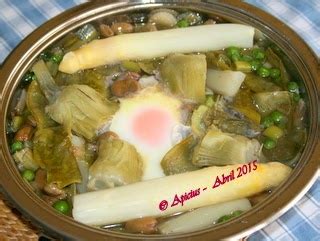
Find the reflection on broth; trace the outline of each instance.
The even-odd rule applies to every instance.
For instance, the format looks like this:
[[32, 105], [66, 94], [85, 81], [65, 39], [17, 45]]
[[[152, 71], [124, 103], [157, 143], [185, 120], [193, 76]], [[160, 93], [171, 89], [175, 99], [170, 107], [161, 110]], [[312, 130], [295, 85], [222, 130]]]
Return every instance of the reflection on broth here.
[[24, 180], [29, 183], [37, 194], [59, 212], [71, 216], [77, 221], [105, 229], [122, 232], [150, 234], [158, 233], [166, 234], [196, 231], [237, 217], [268, 196], [270, 192], [287, 178], [295, 164], [306, 141], [305, 104], [300, 92], [300, 87], [283, 63], [281, 51], [265, 37], [261, 38], [254, 36], [255, 31], [251, 26], [227, 23], [218, 17], [211, 17], [192, 11], [178, 12], [171, 9], [155, 9], [150, 12], [138, 12], [127, 15], [117, 15], [88, 24], [65, 36], [40, 54], [22, 79], [12, 101], [10, 116], [7, 122], [7, 131], [13, 157]]

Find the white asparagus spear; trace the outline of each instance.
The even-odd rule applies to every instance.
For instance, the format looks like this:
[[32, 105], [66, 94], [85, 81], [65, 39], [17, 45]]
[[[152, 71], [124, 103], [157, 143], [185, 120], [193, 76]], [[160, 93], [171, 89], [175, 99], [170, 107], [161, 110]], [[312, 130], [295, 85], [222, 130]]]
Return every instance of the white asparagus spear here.
[[150, 32], [141, 33], [125, 34], [98, 40], [95, 40], [75, 51], [72, 51], [66, 54], [59, 66], [59, 70], [66, 73], [73, 73], [79, 70], [91, 68], [107, 64], [113, 64], [123, 60], [148, 59], [165, 56], [171, 53], [183, 53], [200, 52], [218, 50], [231, 46], [235, 46], [247, 48], [253, 46], [254, 28], [240, 24], [216, 24], [214, 25], [206, 25]]
[[162, 223], [158, 226], [158, 230], [162, 233], [167, 234], [196, 231], [202, 229], [210, 227], [213, 224], [218, 221], [219, 218], [225, 215], [229, 215], [235, 211], [248, 211], [251, 207], [250, 201], [245, 198], [244, 199], [240, 199], [208, 206], [202, 207], [178, 216], [179, 217], [172, 218]]
[[[275, 162], [260, 164], [253, 162], [249, 164], [233, 165], [219, 167], [210, 167], [195, 171], [149, 180], [115, 188], [81, 194], [74, 196], [73, 209], [73, 215], [74, 219], [84, 224], [99, 225], [118, 223], [142, 217], [150, 216], [157, 217], [185, 211], [196, 208], [242, 198], [250, 196], [279, 185], [282, 181], [286, 179], [291, 172], [291, 168], [283, 164]], [[241, 168], [246, 169], [246, 173], [239, 177], [237, 177]], [[181, 195], [186, 197], [183, 199], [191, 198], [181, 203], [177, 199], [182, 199]], [[218, 185], [217, 178], [226, 183]]]

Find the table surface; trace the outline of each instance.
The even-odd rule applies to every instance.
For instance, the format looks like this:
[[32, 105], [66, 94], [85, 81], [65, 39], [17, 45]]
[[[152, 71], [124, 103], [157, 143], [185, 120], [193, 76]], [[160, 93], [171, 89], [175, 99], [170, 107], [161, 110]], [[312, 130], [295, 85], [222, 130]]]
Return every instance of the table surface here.
[[[0, 0], [0, 64], [22, 39], [47, 20], [67, 9], [86, 1], [84, 0], [17, 0]], [[320, 240], [320, 179], [319, 176], [315, 183], [303, 198], [291, 209], [275, 221], [271, 223], [263, 229], [252, 234], [249, 238], [250, 241], [279, 240]], [[246, 0], [246, 2], [254, 5], [272, 14], [284, 22], [296, 31], [311, 47], [318, 57], [320, 56], [320, 0], [311, 0], [307, 1], [293, 0]]]

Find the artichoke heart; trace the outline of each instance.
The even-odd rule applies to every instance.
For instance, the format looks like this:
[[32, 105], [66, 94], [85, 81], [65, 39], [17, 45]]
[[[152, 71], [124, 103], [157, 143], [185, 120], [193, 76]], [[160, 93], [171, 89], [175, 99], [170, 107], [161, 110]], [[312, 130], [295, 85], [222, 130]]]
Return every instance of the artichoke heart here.
[[275, 91], [273, 92], [263, 92], [254, 94], [253, 97], [256, 106], [258, 110], [261, 114], [266, 115], [275, 110], [281, 111], [282, 112], [288, 115], [292, 111], [293, 107], [293, 102], [291, 94], [287, 91]]
[[201, 103], [205, 101], [205, 90], [207, 67], [206, 60], [206, 56], [202, 54], [196, 55], [173, 54], [167, 57], [163, 63], [160, 68], [160, 74], [163, 79], [168, 85], [172, 93]]
[[192, 153], [195, 145], [196, 145], [196, 141], [194, 137], [191, 135], [177, 144], [171, 149], [170, 149], [164, 157], [161, 162], [161, 165], [166, 175], [172, 175], [185, 172], [197, 170], [198, 168], [199, 167], [193, 165], [191, 161], [192, 157]]
[[76, 133], [90, 140], [94, 139], [98, 132], [118, 109], [118, 104], [105, 99], [94, 89], [86, 85], [71, 85], [64, 88], [55, 102], [46, 108], [51, 118], [57, 122], [65, 126], [67, 130], [72, 130]]
[[222, 132], [217, 129], [213, 129], [208, 131], [208, 132], [194, 149], [193, 157], [192, 161], [194, 165], [201, 166], [208, 166], [215, 165], [217, 166], [244, 163], [247, 163], [251, 161], [259, 159], [260, 144], [257, 140], [253, 139], [251, 140], [243, 136], [227, 133]]
[[134, 146], [125, 141], [111, 135], [104, 134], [101, 138], [99, 146], [99, 152], [97, 160], [93, 163], [89, 170], [89, 176], [88, 189], [92, 190], [96, 190], [108, 188], [125, 185], [136, 182], [140, 181], [142, 177], [143, 171], [143, 161]]

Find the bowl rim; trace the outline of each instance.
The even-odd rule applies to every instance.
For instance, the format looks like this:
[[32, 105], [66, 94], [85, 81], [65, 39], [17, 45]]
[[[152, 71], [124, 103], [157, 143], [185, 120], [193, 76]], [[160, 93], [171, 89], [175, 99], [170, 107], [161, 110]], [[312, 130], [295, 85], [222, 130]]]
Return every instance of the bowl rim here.
[[[206, 1], [121, 1], [97, 0], [82, 4], [64, 12], [43, 24], [22, 41], [11, 53], [4, 62], [0, 72], [0, 78], [7, 81], [0, 81], [1, 103], [1, 123], [0, 127], [1, 157], [0, 166], [1, 170], [7, 170], [7, 175], [0, 175], [1, 191], [5, 193], [7, 197], [18, 209], [44, 232], [54, 237], [62, 236], [68, 239], [85, 240], [94, 238], [99, 240], [110, 239], [120, 240], [137, 239], [157, 240], [166, 239], [185, 240], [187, 236], [193, 240], [208, 240], [214, 234], [214, 238], [240, 238], [260, 229], [284, 213], [307, 192], [318, 176], [320, 154], [319, 127], [319, 87], [320, 83], [319, 64], [313, 52], [297, 34], [282, 22], [262, 10], [243, 2], [229, 0], [212, 2]], [[162, 236], [164, 235], [140, 235], [122, 234], [93, 228], [76, 222], [71, 218], [59, 214], [45, 206], [43, 201], [36, 197], [28, 185], [21, 182], [21, 178], [12, 160], [8, 147], [5, 132], [5, 126], [8, 104], [21, 76], [30, 66], [35, 57], [45, 48], [65, 33], [85, 23], [98, 18], [102, 15], [109, 14], [150, 7], [191, 8], [196, 10], [211, 11], [221, 14], [225, 9], [229, 11], [227, 17], [234, 18], [243, 22], [258, 26], [261, 31], [268, 35], [274, 35], [276, 42], [291, 58], [295, 57], [294, 62], [304, 80], [310, 104], [310, 131], [305, 149], [299, 162], [288, 180], [280, 186], [264, 202], [260, 203], [251, 210], [227, 223], [214, 226], [214, 227], [190, 233]]]

